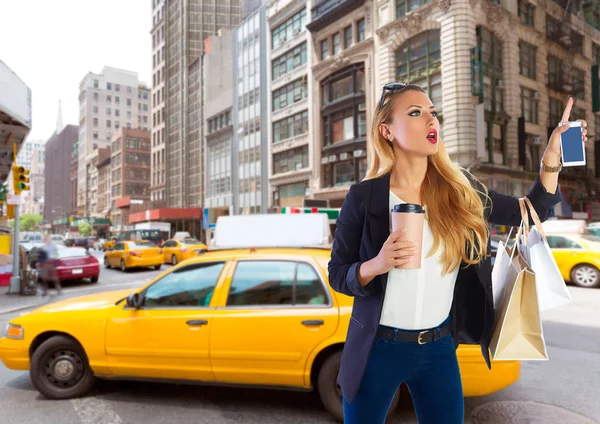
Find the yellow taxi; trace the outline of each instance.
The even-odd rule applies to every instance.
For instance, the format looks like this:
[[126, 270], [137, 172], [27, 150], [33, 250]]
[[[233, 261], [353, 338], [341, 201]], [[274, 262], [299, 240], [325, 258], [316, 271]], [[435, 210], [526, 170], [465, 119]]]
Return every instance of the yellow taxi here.
[[159, 270], [163, 263], [163, 251], [150, 241], [139, 240], [137, 241], [123, 241], [117, 242], [113, 248], [105, 253], [104, 260], [104, 264], [106, 268], [117, 267], [124, 272], [131, 268], [152, 267]]
[[207, 250], [207, 246], [204, 244], [193, 238], [186, 238], [184, 239], [175, 239], [167, 240], [162, 246], [164, 258], [164, 263], [170, 263], [173, 265], [177, 265], [178, 263], [201, 254]]
[[553, 233], [547, 235], [547, 241], [564, 280], [569, 281], [573, 284], [582, 287], [596, 288], [600, 287], [600, 237], [589, 234]]
[[[30, 371], [31, 380], [38, 391], [48, 398], [63, 399], [85, 395], [93, 386], [96, 378], [148, 379], [213, 384], [228, 384], [248, 387], [267, 386], [301, 390], [317, 390], [324, 406], [338, 421], [343, 419], [341, 392], [336, 383], [342, 351], [350, 319], [353, 299], [332, 290], [328, 282], [327, 266], [331, 250], [315, 248], [216, 249], [185, 261], [165, 272], [140, 289], [102, 293], [54, 303], [13, 319], [8, 325], [5, 337], [0, 340], [0, 359], [10, 369]], [[484, 362], [478, 345], [460, 345], [458, 352], [465, 396], [478, 396], [495, 392], [517, 381], [520, 374], [520, 363], [516, 361], [495, 362], [489, 371]]]
[[118, 235], [116, 235], [105, 241], [103, 245], [103, 250], [106, 251], [107, 251], [113, 248], [114, 247], [117, 240]]

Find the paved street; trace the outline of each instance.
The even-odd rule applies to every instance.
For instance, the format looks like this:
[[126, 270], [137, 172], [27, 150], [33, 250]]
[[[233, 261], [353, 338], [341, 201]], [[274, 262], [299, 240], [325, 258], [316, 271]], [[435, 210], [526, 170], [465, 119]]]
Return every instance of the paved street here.
[[[0, 364], [0, 402], [2, 413], [1, 424], [80, 424], [171, 423], [176, 420], [181, 423], [262, 423], [266, 424], [287, 423], [334, 423], [324, 410], [315, 394], [264, 390], [121, 382], [101, 382], [92, 394], [86, 398], [68, 401], [47, 401], [33, 389], [27, 372], [10, 371]], [[545, 362], [529, 362], [523, 364], [521, 379], [518, 383], [494, 395], [466, 400], [466, 423], [500, 424], [517, 422], [521, 423], [582, 424], [595, 422], [587, 419], [600, 417], [600, 383], [597, 378], [600, 373], [600, 290], [571, 289], [574, 301], [571, 305], [544, 315], [544, 327], [551, 361]], [[138, 286], [155, 275], [157, 271], [141, 271], [124, 274], [114, 270], [102, 269], [101, 280], [97, 285], [77, 285], [67, 288], [63, 297], [69, 297], [112, 289]], [[404, 392], [400, 408], [388, 422], [394, 423], [416, 423], [408, 393]], [[0, 315], [0, 329], [18, 313]], [[485, 418], [484, 408], [492, 407], [493, 419]], [[492, 402], [519, 401], [526, 403], [492, 405]], [[581, 415], [574, 418], [569, 416], [562, 408]], [[513, 421], [518, 413], [521, 421]]]

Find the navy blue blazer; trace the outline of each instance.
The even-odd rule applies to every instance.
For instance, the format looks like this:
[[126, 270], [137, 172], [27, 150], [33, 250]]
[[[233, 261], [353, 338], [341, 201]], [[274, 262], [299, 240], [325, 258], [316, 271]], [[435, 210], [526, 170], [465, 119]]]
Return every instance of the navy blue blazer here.
[[[354, 297], [352, 313], [342, 357], [338, 381], [347, 400], [351, 402], [357, 394], [380, 319], [387, 280], [387, 273], [375, 278], [364, 287], [359, 283], [357, 275], [359, 266], [377, 255], [389, 235], [389, 206], [390, 174], [380, 178], [363, 181], [350, 187], [338, 219], [328, 268], [330, 285], [338, 292]], [[494, 314], [491, 277], [491, 257], [486, 255], [486, 259], [478, 264], [469, 266], [463, 262], [458, 273], [450, 315], [452, 319], [452, 332], [456, 348], [460, 344], [480, 344], [483, 356], [490, 370], [489, 344], [494, 321]], [[489, 190], [490, 201], [482, 195], [485, 219], [491, 223], [510, 226], [520, 226], [521, 215], [518, 199]], [[530, 200], [542, 221], [546, 220], [553, 206], [562, 200], [558, 186], [555, 195], [547, 192], [538, 175], [527, 196]], [[474, 187], [483, 192], [482, 184], [466, 171], [463, 171]], [[490, 251], [489, 240], [486, 251]]]

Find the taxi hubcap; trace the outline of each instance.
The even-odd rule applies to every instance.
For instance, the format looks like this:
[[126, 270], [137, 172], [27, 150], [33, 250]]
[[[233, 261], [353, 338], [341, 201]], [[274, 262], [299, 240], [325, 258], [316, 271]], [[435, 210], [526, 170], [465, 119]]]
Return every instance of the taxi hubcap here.
[[46, 379], [54, 386], [60, 388], [70, 388], [77, 384], [83, 378], [85, 371], [84, 361], [79, 354], [69, 349], [55, 351], [47, 356], [45, 363]]
[[598, 277], [598, 272], [594, 269], [588, 266], [584, 266], [577, 269], [575, 273], [576, 279], [579, 284], [588, 286], [596, 284]]

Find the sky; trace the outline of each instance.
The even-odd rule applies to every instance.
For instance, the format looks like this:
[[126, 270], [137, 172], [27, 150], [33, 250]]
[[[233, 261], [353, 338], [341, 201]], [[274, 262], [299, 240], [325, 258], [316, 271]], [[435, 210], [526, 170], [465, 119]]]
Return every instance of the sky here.
[[0, 0], [0, 59], [19, 76], [32, 91], [32, 130], [27, 138], [46, 141], [56, 129], [58, 103], [61, 99], [64, 125], [78, 124], [79, 114], [78, 100], [80, 83], [88, 72], [100, 73], [105, 65], [137, 72], [141, 81], [151, 86], [152, 54], [150, 30], [152, 25], [152, 0], [105, 0], [101, 1], [81, 0]]

